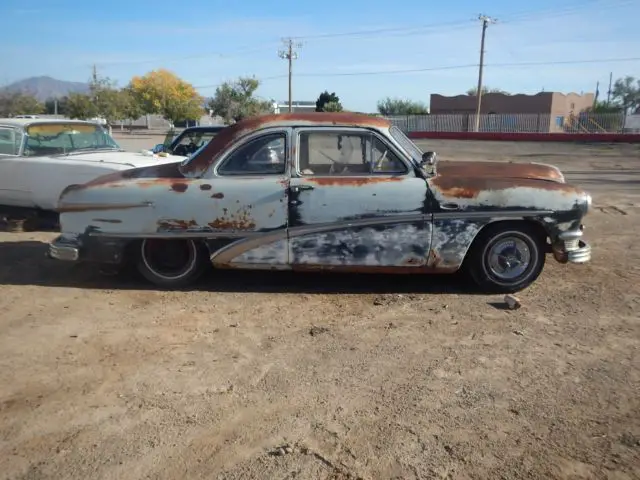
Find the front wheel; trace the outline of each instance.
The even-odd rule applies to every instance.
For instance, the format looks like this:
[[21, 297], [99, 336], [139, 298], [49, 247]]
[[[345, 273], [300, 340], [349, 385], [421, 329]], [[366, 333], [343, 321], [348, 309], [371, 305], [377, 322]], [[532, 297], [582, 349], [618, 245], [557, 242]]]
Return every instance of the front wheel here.
[[545, 263], [544, 242], [545, 238], [532, 226], [525, 224], [506, 224], [502, 225], [498, 223], [490, 226], [481, 232], [476, 240], [468, 257], [465, 262], [468, 272], [473, 280], [481, 289], [501, 293], [513, 293], [524, 289], [530, 285], [538, 278], [542, 271]]
[[202, 245], [190, 240], [145, 239], [140, 243], [137, 264], [138, 271], [149, 281], [158, 286], [165, 288], [180, 288], [194, 283], [202, 274], [206, 265], [206, 254], [205, 249]]

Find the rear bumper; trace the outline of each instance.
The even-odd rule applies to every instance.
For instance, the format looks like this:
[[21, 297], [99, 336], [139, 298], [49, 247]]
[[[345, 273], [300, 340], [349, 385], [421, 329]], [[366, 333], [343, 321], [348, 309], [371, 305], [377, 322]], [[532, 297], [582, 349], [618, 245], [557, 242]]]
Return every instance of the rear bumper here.
[[49, 245], [47, 255], [49, 258], [66, 261], [79, 261], [81, 254], [80, 244], [76, 241], [61, 236], [57, 236]]
[[103, 264], [120, 264], [124, 261], [125, 248], [127, 244], [127, 239], [113, 239], [87, 236], [83, 235], [78, 236], [60, 235], [50, 242], [46, 256], [52, 259], [74, 262], [85, 262]]
[[564, 232], [558, 235], [558, 241], [553, 245], [552, 250], [555, 259], [561, 263], [585, 263], [591, 261], [591, 246], [582, 240], [581, 238], [583, 234], [582, 230]]

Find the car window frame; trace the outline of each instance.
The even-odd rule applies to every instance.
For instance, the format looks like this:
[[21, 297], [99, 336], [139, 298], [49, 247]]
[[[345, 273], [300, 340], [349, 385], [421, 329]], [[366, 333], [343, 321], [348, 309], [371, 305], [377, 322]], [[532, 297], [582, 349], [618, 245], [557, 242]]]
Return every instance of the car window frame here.
[[[21, 129], [10, 125], [0, 125], [0, 129], [9, 131], [13, 132], [15, 138], [15, 135], [19, 134], [21, 135], [20, 144], [18, 145], [18, 149], [17, 153], [13, 154], [0, 153], [0, 156], [12, 158], [17, 157], [21, 157], [22, 152], [26, 136], [25, 132]], [[15, 139], [14, 143], [15, 144]]]
[[[407, 154], [401, 149], [375, 129], [367, 127], [320, 126], [307, 126], [295, 128], [294, 132], [295, 138], [295, 158], [292, 159], [293, 163], [292, 173], [298, 178], [333, 177], [364, 177], [368, 178], [381, 176], [396, 177], [402, 177], [415, 176], [412, 162], [407, 158]], [[370, 172], [364, 175], [329, 175], [325, 174], [313, 175], [302, 174], [300, 167], [300, 154], [301, 150], [300, 145], [301, 134], [307, 132], [322, 132], [320, 131], [335, 132], [336, 136], [340, 134], [355, 134], [357, 135], [368, 134], [382, 142], [402, 163], [405, 167], [405, 171], [401, 173], [397, 172]]]
[[[290, 177], [291, 170], [292, 150], [292, 128], [288, 127], [271, 127], [257, 130], [247, 134], [235, 140], [216, 161], [202, 176], [202, 178], [211, 178], [215, 177], [222, 178], [251, 178], [267, 176], [271, 178], [276, 177]], [[238, 174], [226, 174], [220, 172], [220, 168], [224, 166], [229, 159], [239, 150], [258, 138], [275, 134], [279, 134], [284, 136], [285, 144], [285, 167], [284, 172], [277, 173], [265, 172], [250, 172]], [[195, 153], [191, 158], [195, 158]]]

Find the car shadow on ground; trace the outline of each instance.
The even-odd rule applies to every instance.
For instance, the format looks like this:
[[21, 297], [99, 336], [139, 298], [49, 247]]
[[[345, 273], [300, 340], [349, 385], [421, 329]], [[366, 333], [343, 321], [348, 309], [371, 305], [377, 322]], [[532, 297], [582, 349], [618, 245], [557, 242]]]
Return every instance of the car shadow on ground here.
[[[342, 293], [416, 293], [439, 294], [480, 294], [465, 276], [459, 273], [447, 275], [390, 275], [372, 274], [302, 273], [271, 271], [211, 270], [194, 285], [184, 290], [193, 291], [272, 293], [315, 293], [319, 294]], [[100, 274], [93, 265], [74, 264], [46, 258], [47, 243], [38, 241], [0, 242], [0, 285], [32, 285], [36, 286], [120, 290], [162, 290], [146, 281], [132, 269], [114, 276]]]

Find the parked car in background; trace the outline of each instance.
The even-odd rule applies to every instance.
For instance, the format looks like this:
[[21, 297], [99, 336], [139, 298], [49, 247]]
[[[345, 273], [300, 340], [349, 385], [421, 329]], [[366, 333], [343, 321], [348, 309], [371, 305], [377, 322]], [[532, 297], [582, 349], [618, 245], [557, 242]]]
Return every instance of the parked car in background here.
[[537, 163], [438, 161], [435, 152], [422, 152], [403, 132], [385, 119], [350, 113], [292, 113], [249, 118], [228, 127], [185, 161], [118, 172], [66, 189], [60, 200], [61, 235], [50, 244], [49, 255], [55, 259], [122, 265], [132, 261], [149, 281], [164, 287], [180, 287], [193, 282], [208, 264], [218, 268], [315, 270], [420, 274], [467, 271], [481, 288], [510, 293], [528, 287], [540, 275], [549, 252], [561, 263], [581, 263], [590, 260], [591, 247], [582, 241], [583, 219], [591, 205], [591, 196], [581, 189], [566, 183], [558, 167]]
[[0, 206], [5, 206], [52, 211], [56, 209], [59, 196], [66, 187], [73, 184], [82, 184], [107, 173], [138, 167], [180, 161], [186, 157], [167, 156], [166, 158], [123, 151], [102, 125], [90, 121], [32, 118], [0, 118]]
[[165, 152], [173, 155], [188, 156], [192, 154], [197, 150], [206, 144], [226, 126], [203, 126], [189, 127], [184, 130], [172, 140], [166, 139], [165, 143], [156, 145], [152, 150], [155, 153]]

